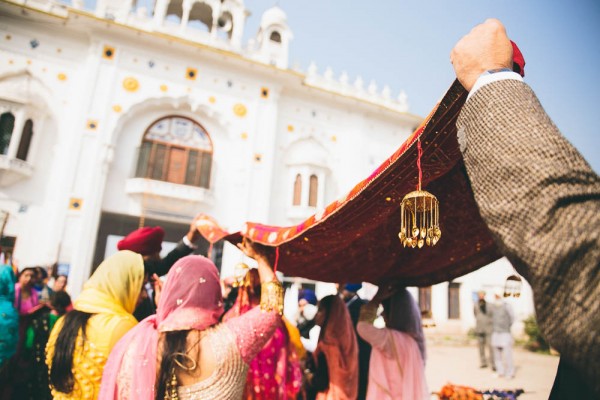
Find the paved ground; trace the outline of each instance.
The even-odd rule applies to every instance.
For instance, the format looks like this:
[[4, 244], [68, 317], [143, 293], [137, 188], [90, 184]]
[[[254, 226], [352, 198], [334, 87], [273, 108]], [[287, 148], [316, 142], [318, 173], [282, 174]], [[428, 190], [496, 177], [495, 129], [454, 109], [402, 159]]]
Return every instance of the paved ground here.
[[[448, 382], [459, 385], [469, 386], [479, 389], [495, 388], [500, 389], [511, 389], [522, 388], [526, 392], [517, 400], [547, 400], [550, 392], [560, 357], [533, 353], [520, 348], [514, 348], [514, 356], [516, 371], [514, 379], [497, 378], [493, 376], [491, 369], [480, 369], [478, 350], [475, 345], [470, 347], [439, 344], [433, 344], [427, 348], [428, 356], [426, 368], [426, 376], [430, 391], [437, 391]], [[437, 396], [432, 396], [432, 399], [437, 399]]]

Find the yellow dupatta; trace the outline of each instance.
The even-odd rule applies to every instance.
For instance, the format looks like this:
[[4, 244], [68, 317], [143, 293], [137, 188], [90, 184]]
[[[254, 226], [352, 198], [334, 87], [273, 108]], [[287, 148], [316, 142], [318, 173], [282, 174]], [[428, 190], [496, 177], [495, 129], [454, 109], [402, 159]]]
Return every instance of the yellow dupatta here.
[[76, 310], [91, 313], [105, 313], [123, 316], [130, 316], [134, 311], [144, 278], [143, 257], [139, 254], [125, 250], [117, 253], [104, 260], [85, 284], [81, 293], [73, 305]]

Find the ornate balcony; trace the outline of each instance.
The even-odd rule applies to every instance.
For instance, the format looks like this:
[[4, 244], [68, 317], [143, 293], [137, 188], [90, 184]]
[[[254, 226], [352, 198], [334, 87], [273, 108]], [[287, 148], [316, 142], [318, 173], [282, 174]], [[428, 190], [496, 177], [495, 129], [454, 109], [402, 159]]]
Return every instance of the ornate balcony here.
[[0, 155], [0, 187], [4, 187], [9, 186], [17, 182], [28, 178], [32, 176], [34, 170], [32, 165], [25, 161], [5, 155]]
[[192, 216], [196, 214], [200, 208], [211, 207], [214, 203], [214, 197], [212, 192], [208, 189], [199, 187], [173, 183], [145, 178], [131, 178], [126, 181], [125, 191], [133, 198], [140, 202], [142, 209], [162, 214], [183, 215]]

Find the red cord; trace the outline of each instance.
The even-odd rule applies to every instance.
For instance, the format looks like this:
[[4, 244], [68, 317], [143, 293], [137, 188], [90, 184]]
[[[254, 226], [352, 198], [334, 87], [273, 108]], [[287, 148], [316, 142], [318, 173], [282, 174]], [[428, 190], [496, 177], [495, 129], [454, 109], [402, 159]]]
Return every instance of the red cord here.
[[275, 264], [274, 262], [273, 272], [276, 273], [279, 259], [279, 247], [276, 247], [275, 252]]
[[418, 151], [417, 166], [419, 174], [419, 178], [418, 183], [417, 190], [421, 190], [422, 174], [421, 161], [421, 157], [423, 152], [421, 147], [420, 138], [418, 140]]

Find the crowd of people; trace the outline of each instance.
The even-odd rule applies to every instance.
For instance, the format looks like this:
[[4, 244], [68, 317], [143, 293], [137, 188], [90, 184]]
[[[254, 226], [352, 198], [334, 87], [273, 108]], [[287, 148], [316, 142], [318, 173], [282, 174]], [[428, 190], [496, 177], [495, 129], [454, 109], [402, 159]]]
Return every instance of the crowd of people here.
[[[2, 399], [187, 399], [202, 398], [225, 399], [337, 399], [378, 398], [381, 382], [369, 374], [369, 364], [377, 374], [386, 368], [384, 357], [394, 357], [397, 367], [418, 375], [421, 394], [427, 393], [424, 377], [424, 345], [419, 314], [409, 293], [402, 305], [383, 306], [397, 321], [407, 312], [414, 324], [390, 326], [389, 330], [406, 336], [420, 357], [407, 359], [403, 350], [391, 352], [372, 323], [373, 309], [394, 292], [388, 290], [367, 304], [357, 294], [361, 284], [343, 284], [338, 294], [326, 296], [318, 301], [314, 291], [306, 288], [299, 297], [300, 311], [292, 322], [283, 317], [283, 289], [272, 269], [273, 249], [244, 241], [239, 247], [247, 256], [256, 260], [257, 268], [249, 269], [241, 282], [221, 277], [212, 261], [203, 256], [191, 255], [197, 235], [186, 235], [178, 247], [165, 258], [159, 257], [164, 231], [159, 227], [143, 227], [130, 234], [117, 244], [120, 250], [103, 261], [94, 272], [73, 305], [66, 291], [66, 276], [56, 277], [52, 290], [47, 284], [48, 276], [38, 268], [24, 268], [16, 280], [11, 266], [0, 267], [0, 287], [2, 315], [1, 359]], [[383, 382], [393, 394], [403, 393], [394, 378]], [[166, 272], [166, 278], [159, 279], [156, 272]], [[148, 312], [148, 316], [140, 320], [135, 316]], [[194, 230], [195, 219], [189, 227]]]
[[[272, 248], [244, 241], [237, 247], [257, 264], [234, 292], [232, 282], [223, 281], [211, 259], [191, 254], [198, 234], [192, 221], [189, 232], [168, 256], [161, 259], [162, 228], [141, 228], [119, 242], [119, 251], [102, 262], [86, 283], [73, 305], [65, 291], [67, 277], [57, 277], [51, 290], [45, 270], [22, 268], [16, 277], [10, 266], [0, 266], [0, 378], [2, 399], [311, 399], [424, 399], [430, 397], [424, 373], [426, 350], [419, 311], [409, 291], [400, 286], [382, 285], [373, 299], [366, 303], [356, 296], [357, 286], [345, 285], [339, 293], [318, 299], [308, 291], [302, 293], [298, 321], [282, 319], [284, 290], [272, 268], [275, 256]], [[501, 22], [490, 19], [460, 40], [450, 55], [458, 80], [470, 93], [457, 122], [460, 147], [477, 204], [500, 249], [533, 287], [539, 323], [550, 344], [562, 353], [551, 399], [596, 398], [600, 394], [598, 325], [600, 285], [598, 272], [600, 211], [600, 180], [577, 151], [562, 137], [520, 75], [512, 72], [512, 48]], [[492, 319], [492, 328], [482, 328], [483, 337], [489, 334], [496, 372], [512, 376], [510, 327], [512, 316], [508, 308], [495, 304], [493, 310], [484, 301], [477, 304], [478, 313]], [[596, 230], [574, 234], [576, 221], [585, 221]], [[374, 325], [379, 308], [383, 310], [384, 328]], [[482, 351], [482, 365], [488, 362]], [[525, 160], [538, 166], [531, 169]], [[488, 346], [484, 337], [482, 350]]]
[[71, 298], [66, 291], [67, 279], [66, 275], [60, 275], [55, 278], [51, 288], [48, 284], [49, 272], [43, 267], [26, 267], [16, 273], [10, 265], [2, 265], [0, 269], [0, 334], [0, 398], [50, 399], [48, 371], [45, 361], [46, 344], [55, 324], [60, 317], [66, 314], [72, 309]]

